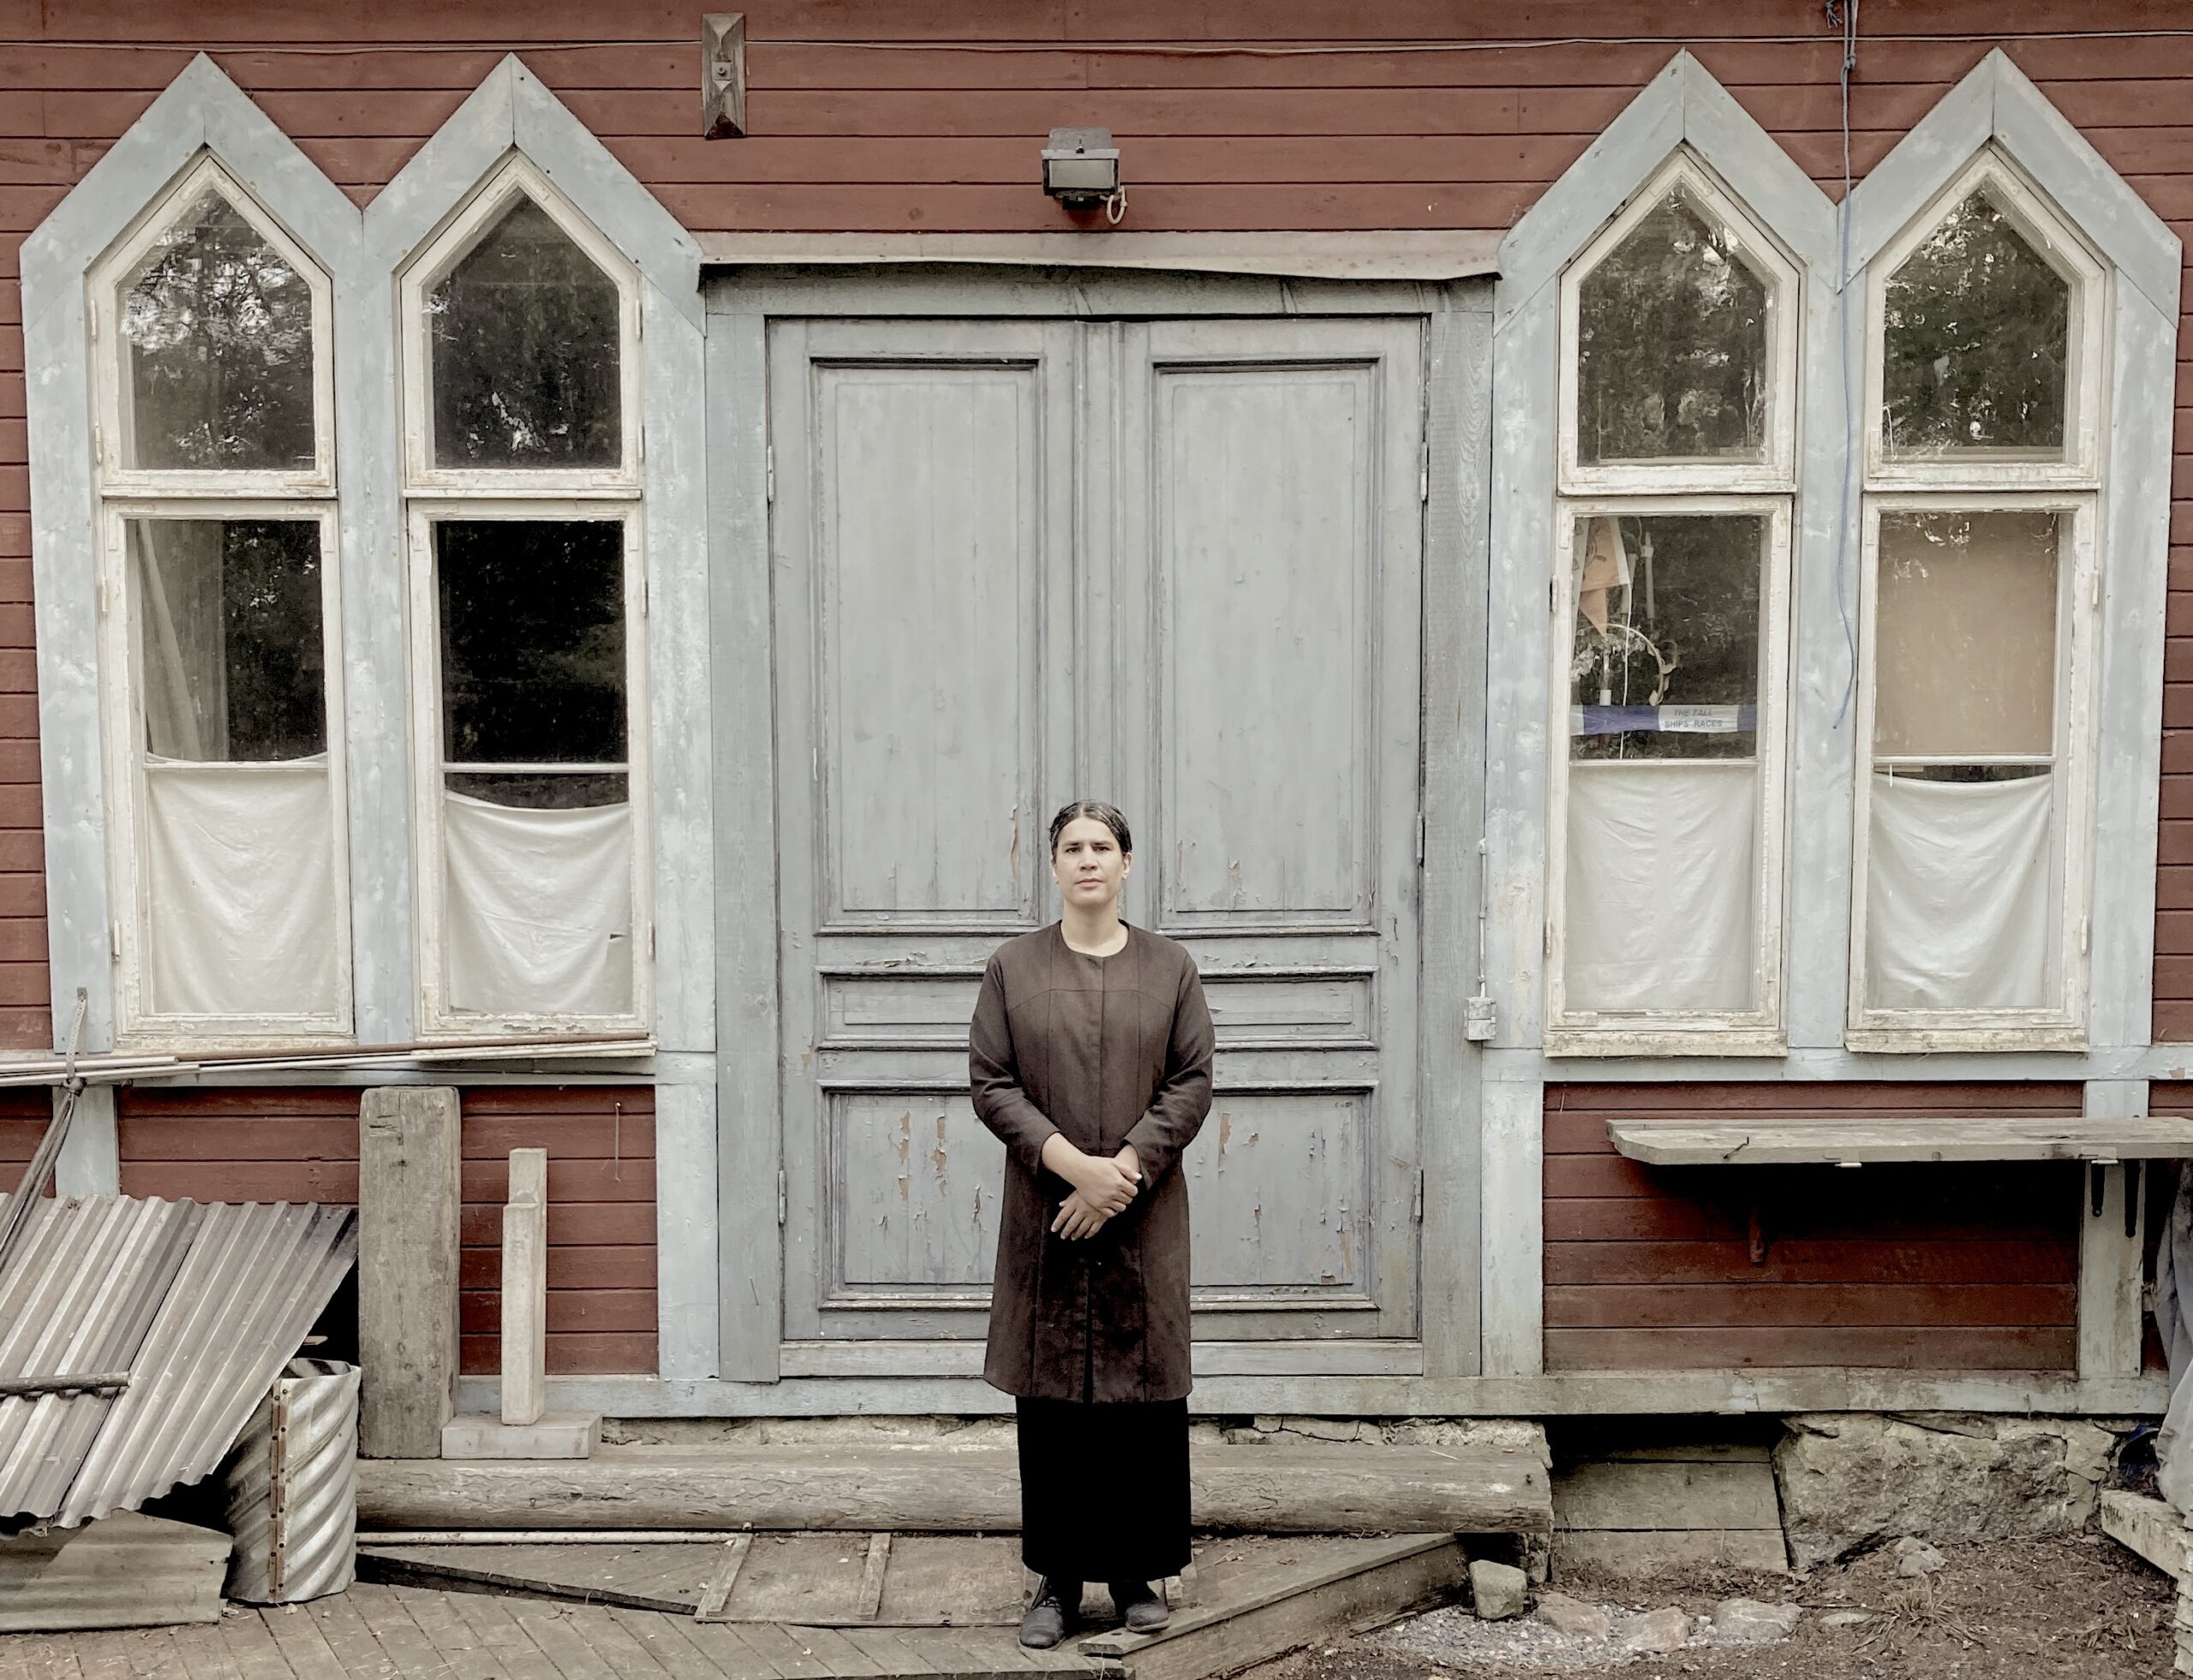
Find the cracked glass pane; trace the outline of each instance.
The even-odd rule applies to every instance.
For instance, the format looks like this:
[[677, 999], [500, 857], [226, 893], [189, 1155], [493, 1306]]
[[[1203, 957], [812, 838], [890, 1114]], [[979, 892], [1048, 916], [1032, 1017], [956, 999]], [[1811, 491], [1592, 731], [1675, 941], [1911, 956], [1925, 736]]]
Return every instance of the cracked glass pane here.
[[1731, 233], [1678, 186], [1580, 284], [1578, 302], [1577, 456], [1583, 466], [1628, 462], [1742, 461], [1764, 458], [1769, 373], [1768, 285], [1746, 262]]
[[430, 290], [426, 304], [432, 363], [433, 461], [440, 468], [615, 468], [621, 463], [622, 440], [618, 294], [615, 284], [537, 204], [522, 196]]
[[188, 213], [163, 230], [122, 287], [119, 304], [122, 398], [122, 454], [128, 465], [140, 469], [310, 469], [315, 460], [312, 299], [307, 282], [220, 193], [208, 189]]
[[199, 762], [272, 762], [311, 756], [326, 748], [326, 653], [322, 617], [320, 529], [316, 521], [248, 519], [131, 519], [125, 531], [139, 652], [146, 750], [158, 758]]
[[1958, 452], [2012, 460], [2052, 460], [2064, 457], [2071, 284], [2055, 270], [1983, 194], [1974, 194], [1951, 212], [1887, 282], [1884, 302], [1883, 440], [1891, 458], [1923, 458]]

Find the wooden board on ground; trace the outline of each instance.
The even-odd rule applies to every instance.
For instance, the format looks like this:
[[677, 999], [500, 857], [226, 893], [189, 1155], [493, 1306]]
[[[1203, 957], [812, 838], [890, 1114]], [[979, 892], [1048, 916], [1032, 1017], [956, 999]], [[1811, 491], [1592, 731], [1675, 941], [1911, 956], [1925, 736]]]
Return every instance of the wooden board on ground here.
[[594, 1545], [362, 1545], [358, 1552], [359, 1577], [385, 1584], [499, 1590], [678, 1613], [691, 1614], [725, 1551], [720, 1540], [666, 1545], [620, 1545], [607, 1539]]
[[2100, 1520], [2103, 1531], [2152, 1564], [2175, 1577], [2184, 1577], [2193, 1561], [2193, 1533], [2174, 1508], [2158, 1498], [2112, 1489], [2100, 1495]]
[[2193, 1121], [2176, 1117], [2097, 1118], [2024, 1116], [1895, 1119], [1777, 1115], [1771, 1120], [1622, 1119], [1607, 1121], [1607, 1136], [1621, 1156], [1652, 1165], [1823, 1164], [2041, 1160], [2118, 1161], [2183, 1157], [2193, 1152]]
[[1136, 1636], [1119, 1629], [1082, 1639], [1078, 1648], [1085, 1656], [1123, 1663], [1135, 1680], [1198, 1680], [1259, 1663], [1317, 1639], [1365, 1630], [1455, 1597], [1467, 1581], [1467, 1557], [1457, 1536], [1444, 1534], [1396, 1535], [1386, 1538], [1269, 1540], [1258, 1546], [1216, 1540], [1198, 1554], [1198, 1603], [1174, 1612], [1168, 1627], [1158, 1634]]

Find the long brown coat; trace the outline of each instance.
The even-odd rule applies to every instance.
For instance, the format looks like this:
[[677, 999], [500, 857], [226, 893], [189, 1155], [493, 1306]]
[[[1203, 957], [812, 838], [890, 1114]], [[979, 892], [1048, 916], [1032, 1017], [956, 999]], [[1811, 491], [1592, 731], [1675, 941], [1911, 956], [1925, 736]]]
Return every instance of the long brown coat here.
[[[1211, 1103], [1212, 1027], [1193, 960], [1180, 943], [1130, 925], [1124, 948], [1105, 958], [1074, 952], [1056, 924], [1006, 942], [989, 959], [971, 1029], [971, 1087], [976, 1113], [1008, 1149], [984, 1375], [993, 1385], [1019, 1396], [1112, 1402], [1179, 1399], [1190, 1390], [1189, 1202], [1177, 1156], [1198, 1133]], [[1041, 1150], [1055, 1132], [1089, 1153], [1111, 1156], [1132, 1142], [1144, 1178], [1134, 1200], [1091, 1236], [1069, 1241], [1049, 1229], [1072, 1187], [1041, 1165]]]

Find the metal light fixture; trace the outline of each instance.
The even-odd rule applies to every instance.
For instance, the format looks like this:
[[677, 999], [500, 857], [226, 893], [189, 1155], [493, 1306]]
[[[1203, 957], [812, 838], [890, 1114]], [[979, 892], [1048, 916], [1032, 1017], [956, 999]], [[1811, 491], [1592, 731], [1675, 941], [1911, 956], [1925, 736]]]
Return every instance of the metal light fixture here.
[[1114, 224], [1124, 212], [1126, 196], [1121, 180], [1120, 154], [1108, 129], [1098, 128], [1064, 128], [1052, 129], [1042, 154], [1044, 191], [1070, 208], [1088, 208], [1102, 204]]

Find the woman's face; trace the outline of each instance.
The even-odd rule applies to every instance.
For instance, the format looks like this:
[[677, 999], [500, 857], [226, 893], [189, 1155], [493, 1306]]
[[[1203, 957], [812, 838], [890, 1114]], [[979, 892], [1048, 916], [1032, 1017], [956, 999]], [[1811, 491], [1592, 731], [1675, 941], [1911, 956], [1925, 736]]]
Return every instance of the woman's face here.
[[1068, 906], [1096, 910], [1115, 902], [1132, 860], [1121, 852], [1110, 829], [1093, 817], [1077, 817], [1061, 830], [1052, 859], [1062, 900]]

